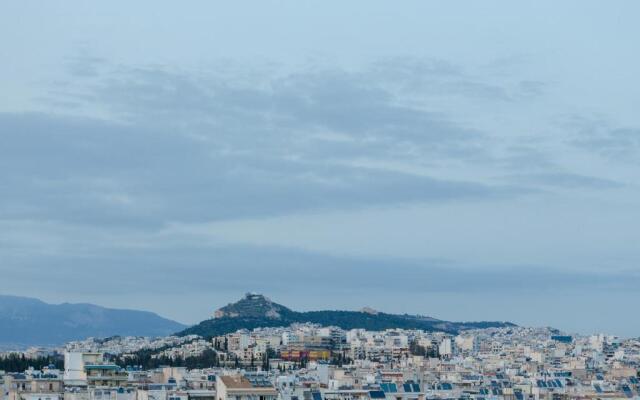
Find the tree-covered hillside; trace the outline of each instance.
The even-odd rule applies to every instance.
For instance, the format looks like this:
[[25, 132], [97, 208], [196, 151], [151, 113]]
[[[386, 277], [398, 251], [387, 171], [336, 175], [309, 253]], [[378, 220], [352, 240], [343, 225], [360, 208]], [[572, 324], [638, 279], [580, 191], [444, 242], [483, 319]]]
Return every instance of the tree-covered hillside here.
[[457, 333], [463, 330], [479, 328], [515, 326], [507, 322], [450, 322], [422, 316], [391, 314], [367, 311], [321, 311], [297, 312], [275, 303], [262, 295], [248, 294], [237, 303], [227, 305], [216, 312], [219, 317], [206, 320], [181, 332], [181, 335], [196, 334], [205, 337], [212, 337], [234, 332], [240, 329], [252, 329], [262, 327], [268, 327], [287, 326], [293, 323], [314, 323], [326, 326], [337, 326], [344, 329], [355, 329], [380, 330], [396, 328]]

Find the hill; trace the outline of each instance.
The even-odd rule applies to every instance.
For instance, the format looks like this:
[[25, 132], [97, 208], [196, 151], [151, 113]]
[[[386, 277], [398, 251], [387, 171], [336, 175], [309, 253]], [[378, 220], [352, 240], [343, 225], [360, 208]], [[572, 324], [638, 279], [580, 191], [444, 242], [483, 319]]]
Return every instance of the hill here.
[[88, 337], [105, 337], [117, 335], [128, 336], [164, 336], [185, 328], [182, 324], [159, 316], [151, 312], [105, 308], [90, 304], [72, 304], [66, 303], [57, 305], [49, 304], [33, 298], [0, 295], [0, 346], [5, 348], [20, 347], [36, 345], [58, 345], [74, 340], [84, 339]]
[[355, 329], [380, 330], [396, 328], [457, 333], [464, 330], [480, 328], [514, 326], [516, 325], [506, 322], [451, 322], [418, 315], [402, 315], [382, 313], [371, 309], [364, 309], [360, 311], [319, 311], [297, 312], [274, 302], [262, 295], [256, 294], [248, 294], [238, 302], [226, 306], [216, 311], [215, 318], [209, 319], [182, 331], [179, 335], [197, 334], [206, 337], [216, 336], [234, 332], [240, 329], [252, 329], [262, 327], [270, 327], [287, 326], [293, 323], [314, 323], [326, 326], [336, 326], [346, 329]]

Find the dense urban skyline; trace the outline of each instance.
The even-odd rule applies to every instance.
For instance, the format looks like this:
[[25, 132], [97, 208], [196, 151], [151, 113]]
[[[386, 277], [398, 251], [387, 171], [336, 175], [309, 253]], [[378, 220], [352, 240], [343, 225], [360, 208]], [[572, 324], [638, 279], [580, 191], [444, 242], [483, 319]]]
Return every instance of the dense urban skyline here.
[[571, 332], [605, 332], [630, 337], [640, 335], [640, 321], [628, 314], [640, 301], [639, 191], [640, 129], [637, 38], [640, 3], [583, 1], [515, 3], [504, 1], [468, 2], [256, 2], [164, 4], [149, 1], [104, 3], [19, 1], [0, 4], [0, 236], [0, 293], [36, 297], [51, 302], [87, 302], [114, 307], [150, 310], [189, 325], [247, 291], [259, 291], [296, 310], [373, 308], [390, 312], [424, 314], [449, 320], [507, 320], [526, 326], [552, 326]]

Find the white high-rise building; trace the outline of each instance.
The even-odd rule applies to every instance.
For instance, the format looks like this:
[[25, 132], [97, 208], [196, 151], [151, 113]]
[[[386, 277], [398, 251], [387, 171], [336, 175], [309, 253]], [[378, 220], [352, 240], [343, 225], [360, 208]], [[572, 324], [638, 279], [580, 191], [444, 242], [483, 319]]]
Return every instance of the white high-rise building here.
[[78, 352], [66, 352], [64, 360], [64, 373], [63, 377], [65, 385], [74, 386], [87, 386], [87, 376], [85, 366], [89, 364], [98, 364], [102, 362], [104, 356], [100, 353]]

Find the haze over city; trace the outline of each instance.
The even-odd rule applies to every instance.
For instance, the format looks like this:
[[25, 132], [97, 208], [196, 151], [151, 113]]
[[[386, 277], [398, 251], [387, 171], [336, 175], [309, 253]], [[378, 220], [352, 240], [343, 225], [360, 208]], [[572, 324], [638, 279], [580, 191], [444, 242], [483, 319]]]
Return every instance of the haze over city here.
[[632, 338], [640, 336], [640, 321], [634, 311], [640, 303], [640, 112], [639, 2], [564, 1], [522, 2], [492, 1], [390, 2], [366, 1], [100, 2], [2, 2], [0, 10], [0, 294], [34, 297], [53, 303], [73, 302], [152, 311], [189, 326], [211, 316], [214, 310], [254, 290], [296, 311], [374, 308], [391, 313], [423, 314], [451, 321], [509, 321], [522, 326], [551, 327], [584, 334], [604, 332]]

